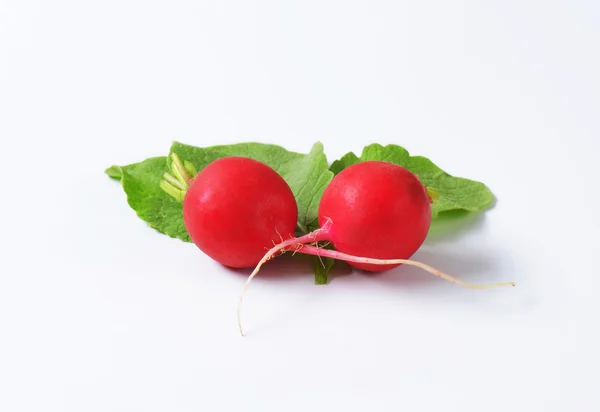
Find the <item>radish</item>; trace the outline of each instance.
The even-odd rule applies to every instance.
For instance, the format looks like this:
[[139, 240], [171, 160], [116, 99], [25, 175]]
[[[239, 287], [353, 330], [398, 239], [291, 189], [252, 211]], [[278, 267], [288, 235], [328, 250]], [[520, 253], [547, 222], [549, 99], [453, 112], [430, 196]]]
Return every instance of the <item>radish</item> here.
[[[279, 253], [289, 251], [344, 260], [357, 268], [369, 271], [382, 271], [404, 264], [418, 267], [446, 280], [470, 288], [486, 288], [510, 285], [514, 286], [513, 282], [485, 285], [476, 285], [465, 283], [423, 263], [408, 260], [424, 242], [431, 222], [431, 196], [436, 193], [427, 190], [416, 176], [403, 167], [392, 163], [380, 161], [366, 161], [350, 166], [335, 176], [324, 192], [319, 207], [319, 220], [320, 228], [306, 235], [285, 240], [271, 248], [260, 260], [244, 286], [238, 305], [238, 324], [240, 332], [243, 336], [240, 316], [242, 300], [250, 282], [256, 275], [262, 265]], [[314, 245], [322, 241], [331, 242], [336, 251], [320, 248]]]
[[[320, 240], [330, 240], [336, 250], [349, 254], [374, 258], [398, 258], [407, 259], [421, 246], [429, 230], [431, 219], [431, 200], [426, 189], [417, 177], [406, 169], [393, 163], [378, 161], [370, 161], [356, 164], [343, 170], [327, 187], [320, 202], [319, 209], [319, 224], [323, 229], [328, 220], [336, 223], [319, 232]], [[348, 262], [357, 268], [372, 271], [381, 271], [393, 268], [398, 265], [378, 265], [355, 262]]]
[[254, 267], [261, 259], [267, 249], [282, 240], [293, 236], [298, 216], [297, 206], [293, 193], [287, 183], [275, 170], [263, 163], [249, 158], [239, 157], [228, 157], [219, 159], [212, 162], [193, 178], [186, 171], [186, 167], [182, 165], [178, 157], [173, 155], [175, 180], [172, 175], [168, 182], [179, 182], [183, 191], [183, 215], [185, 227], [192, 241], [207, 255], [221, 264], [235, 268]]
[[[172, 158], [172, 175], [165, 173], [160, 187], [183, 204], [184, 225], [192, 241], [208, 256], [224, 265], [236, 268], [255, 267], [245, 284], [238, 305], [238, 326], [242, 336], [241, 309], [243, 298], [251, 281], [258, 273], [262, 265], [279, 254], [289, 251], [343, 260], [360, 269], [373, 272], [386, 270], [405, 264], [418, 267], [448, 281], [470, 288], [488, 288], [515, 284], [511, 282], [486, 285], [475, 285], [463, 282], [421, 262], [408, 260], [424, 242], [431, 223], [431, 197], [436, 195], [435, 191], [427, 189], [414, 174], [399, 165], [381, 161], [369, 161], [358, 163], [343, 170], [327, 186], [320, 201], [318, 217], [320, 228], [300, 237], [294, 237], [298, 214], [298, 208], [292, 191], [283, 178], [266, 164], [245, 157], [226, 157], [212, 162], [197, 174], [191, 162], [182, 163], [174, 152]], [[317, 244], [324, 241], [331, 242], [336, 250], [323, 249]]]

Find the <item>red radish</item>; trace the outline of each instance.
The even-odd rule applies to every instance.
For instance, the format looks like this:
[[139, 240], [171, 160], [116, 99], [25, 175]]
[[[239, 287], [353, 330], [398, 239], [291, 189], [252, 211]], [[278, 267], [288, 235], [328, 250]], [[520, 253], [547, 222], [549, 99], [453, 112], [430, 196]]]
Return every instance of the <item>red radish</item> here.
[[[431, 223], [431, 200], [427, 193], [426, 189], [417, 177], [406, 169], [395, 164], [381, 161], [369, 161], [356, 164], [345, 169], [337, 175], [324, 191], [319, 207], [319, 224], [323, 228], [328, 220], [335, 222], [328, 229], [327, 234], [320, 233], [331, 241], [336, 250], [353, 255], [384, 259], [407, 259], [414, 254], [426, 238]], [[398, 265], [379, 265], [348, 262], [358, 268], [371, 271], [381, 271], [393, 268]]]
[[270, 167], [258, 161], [242, 157], [227, 157], [212, 162], [191, 180], [183, 201], [183, 214], [186, 230], [195, 244], [206, 254], [221, 264], [236, 268], [254, 267], [262, 258], [266, 250], [283, 239], [292, 237], [294, 233], [298, 214], [295, 198], [290, 188], [283, 178]]
[[[319, 229], [298, 238], [293, 237], [298, 215], [297, 207], [292, 191], [283, 178], [267, 165], [251, 159], [240, 157], [227, 157], [212, 162], [197, 175], [191, 163], [182, 164], [177, 155], [172, 154], [172, 175], [165, 173], [160, 185], [165, 191], [183, 203], [184, 224], [189, 235], [196, 245], [211, 258], [225, 265], [239, 268], [256, 266], [248, 279], [240, 296], [238, 310], [238, 325], [242, 334], [240, 311], [243, 297], [251, 280], [256, 276], [262, 265], [279, 253], [291, 251], [343, 260], [359, 268], [370, 271], [382, 271], [404, 264], [418, 267], [448, 281], [470, 288], [487, 288], [515, 284], [511, 282], [481, 286], [465, 283], [423, 263], [407, 260], [422, 244], [427, 234], [431, 218], [431, 200], [426, 189], [415, 175], [396, 164], [378, 161], [367, 161], [348, 167], [336, 176], [324, 191], [319, 207]], [[337, 250], [322, 249], [315, 245], [321, 241], [330, 241]]]
[[[322, 197], [319, 208], [319, 220], [320, 228], [306, 235], [296, 238], [291, 238], [276, 245], [265, 254], [249, 277], [240, 296], [238, 310], [238, 325], [242, 334], [240, 311], [243, 297], [251, 280], [258, 272], [262, 264], [274, 257], [278, 253], [290, 251], [344, 260], [359, 268], [370, 271], [386, 270], [402, 264], [416, 266], [446, 280], [470, 288], [486, 288], [509, 285], [515, 286], [512, 282], [479, 286], [465, 283], [423, 263], [408, 260], [425, 240], [431, 221], [431, 200], [426, 189], [415, 175], [402, 167], [392, 163], [377, 161], [367, 161], [350, 166], [338, 174], [327, 187]], [[306, 244], [315, 243], [320, 241], [330, 241], [337, 250], [329, 250]]]

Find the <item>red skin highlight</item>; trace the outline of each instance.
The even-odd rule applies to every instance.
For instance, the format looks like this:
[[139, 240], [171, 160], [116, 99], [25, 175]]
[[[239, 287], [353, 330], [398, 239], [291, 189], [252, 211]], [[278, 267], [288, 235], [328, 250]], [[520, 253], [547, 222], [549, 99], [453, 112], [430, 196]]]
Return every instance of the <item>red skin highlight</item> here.
[[215, 161], [206, 166], [192, 181], [183, 201], [183, 216], [186, 229], [192, 240], [203, 252], [221, 264], [236, 268], [254, 267], [269, 248], [285, 239], [293, 238], [298, 214], [295, 198], [290, 188], [283, 178], [269, 166], [252, 159], [240, 157], [227, 157]]
[[[424, 186], [417, 177], [406, 169], [391, 163], [379, 161], [370, 161], [355, 164], [345, 169], [337, 175], [325, 190], [319, 206], [319, 223], [322, 228], [330, 218], [331, 224], [325, 236], [330, 240], [336, 250], [351, 255], [380, 259], [407, 259], [415, 253], [425, 240], [430, 226], [431, 218], [431, 200]], [[353, 262], [347, 262], [357, 268], [369, 271], [385, 271], [397, 266], [399, 264], [381, 265]]]

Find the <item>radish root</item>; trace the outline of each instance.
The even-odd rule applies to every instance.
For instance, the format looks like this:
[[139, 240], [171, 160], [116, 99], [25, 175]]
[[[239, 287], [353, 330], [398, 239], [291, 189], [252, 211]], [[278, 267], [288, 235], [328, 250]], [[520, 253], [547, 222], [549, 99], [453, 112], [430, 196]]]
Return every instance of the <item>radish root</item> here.
[[403, 264], [416, 267], [447, 281], [467, 288], [476, 289], [486, 289], [505, 286], [515, 286], [515, 282], [507, 282], [482, 285], [478, 285], [465, 282], [451, 276], [429, 265], [420, 262], [407, 259], [380, 259], [361, 257], [351, 255], [334, 250], [326, 249], [318, 246], [318, 241], [327, 241], [331, 221], [329, 218], [323, 226], [323, 227], [298, 238], [293, 238], [283, 241], [267, 251], [248, 278], [244, 285], [242, 293], [240, 294], [237, 311], [238, 326], [241, 336], [244, 336], [241, 319], [241, 309], [244, 296], [248, 289], [250, 283], [260, 270], [263, 264], [274, 258], [279, 251], [282, 254], [293, 249], [294, 254], [299, 253], [317, 256], [320, 260], [322, 256], [340, 260], [350, 262], [381, 265], [396, 265]]
[[323, 228], [318, 229], [306, 235], [296, 238], [289, 239], [280, 243], [272, 248], [264, 255], [248, 278], [244, 285], [242, 293], [240, 294], [237, 311], [238, 325], [239, 331], [242, 336], [244, 336], [241, 320], [241, 309], [244, 296], [247, 291], [249, 285], [252, 280], [258, 273], [263, 264], [267, 262], [275, 256], [275, 254], [281, 251], [282, 253], [294, 247], [296, 248], [294, 253], [298, 252], [302, 253], [301, 248], [306, 247], [304, 243], [313, 243], [322, 240], [320, 237], [326, 233], [326, 227], [329, 225], [325, 224]]
[[473, 289], [487, 289], [495, 287], [508, 286], [515, 286], [515, 282], [507, 282], [483, 285], [477, 285], [465, 282], [455, 278], [429, 265], [416, 261], [405, 259], [378, 259], [359, 257], [347, 254], [334, 250], [330, 250], [317, 247], [310, 245], [306, 245], [298, 252], [301, 253], [318, 256], [328, 257], [349, 262], [372, 264], [378, 265], [403, 264], [417, 267], [445, 280], [461, 286]]

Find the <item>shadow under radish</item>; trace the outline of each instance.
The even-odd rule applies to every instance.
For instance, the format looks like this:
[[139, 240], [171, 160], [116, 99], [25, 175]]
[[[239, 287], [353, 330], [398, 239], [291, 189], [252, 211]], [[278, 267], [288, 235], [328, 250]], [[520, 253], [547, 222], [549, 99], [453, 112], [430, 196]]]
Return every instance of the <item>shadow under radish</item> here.
[[[506, 273], [500, 267], [501, 261], [492, 255], [472, 252], [464, 252], [459, 254], [440, 251], [432, 251], [421, 249], [410, 258], [410, 259], [425, 263], [453, 277], [472, 284], [480, 285], [513, 281], [518, 280], [513, 278], [509, 279], [502, 273]], [[356, 271], [362, 276], [377, 276], [379, 281], [389, 286], [412, 290], [417, 289], [424, 289], [446, 293], [452, 288], [467, 290], [468, 289], [451, 283], [416, 267], [406, 265], [402, 265], [389, 271], [378, 273]]]
[[355, 269], [346, 262], [344, 261], [336, 260], [330, 271], [328, 275], [328, 279], [329, 283], [330, 283], [336, 279], [341, 278], [352, 275], [357, 269]]
[[424, 244], [432, 244], [452, 240], [462, 235], [468, 231], [473, 231], [483, 226], [485, 219], [485, 212], [470, 212], [463, 210], [456, 210], [440, 213], [436, 218], [432, 220], [430, 228]]
[[[276, 257], [262, 266], [257, 277], [275, 280], [300, 278], [304, 277], [309, 279], [312, 275], [312, 265], [310, 260], [307, 256], [301, 255], [292, 256], [289, 252], [285, 254]], [[243, 278], [247, 278], [255, 268], [232, 268], [224, 266], [222, 267], [231, 274], [238, 275]]]
[[[293, 254], [289, 252], [279, 256], [264, 264], [261, 268], [257, 278], [276, 281], [306, 278], [309, 282], [314, 282], [314, 271], [315, 257], [302, 254]], [[334, 265], [332, 266], [328, 275], [328, 285], [335, 279], [353, 274], [353, 268], [345, 262], [341, 261], [336, 261]], [[228, 272], [241, 278], [247, 278], [252, 272], [254, 268], [234, 268], [221, 266]], [[316, 285], [319, 286], [327, 286], [325, 285]]]

